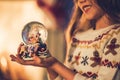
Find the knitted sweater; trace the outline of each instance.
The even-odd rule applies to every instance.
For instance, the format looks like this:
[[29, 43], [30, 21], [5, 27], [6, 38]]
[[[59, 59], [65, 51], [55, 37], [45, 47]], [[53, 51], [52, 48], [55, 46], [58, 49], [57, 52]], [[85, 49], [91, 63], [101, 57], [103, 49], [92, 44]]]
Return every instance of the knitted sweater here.
[[118, 68], [119, 70], [120, 68], [120, 24], [117, 24], [109, 26], [108, 27], [97, 30], [90, 29], [86, 31], [81, 33], [79, 32], [77, 33], [73, 36], [71, 45], [70, 52], [68, 57], [67, 64], [66, 64], [69, 68], [77, 73], [74, 78], [74, 80], [112, 80]]
[[68, 62], [68, 64], [66, 65], [70, 66], [68, 67], [75, 71], [79, 73], [77, 75], [76, 73], [74, 80], [112, 80], [115, 74], [117, 69], [120, 69], [120, 25], [116, 24], [117, 25], [112, 25], [108, 27], [102, 29], [96, 30], [91, 29], [82, 33], [78, 33], [73, 36], [70, 52]]

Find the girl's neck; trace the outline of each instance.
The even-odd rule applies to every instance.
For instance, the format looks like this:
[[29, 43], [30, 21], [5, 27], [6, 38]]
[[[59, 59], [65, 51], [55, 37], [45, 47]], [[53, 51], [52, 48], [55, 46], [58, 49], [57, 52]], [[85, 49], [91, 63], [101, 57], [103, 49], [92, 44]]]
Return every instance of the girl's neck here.
[[102, 17], [97, 20], [95, 26], [96, 26], [96, 30], [107, 27], [113, 24], [112, 20], [111, 22], [110, 20], [107, 16], [107, 15], [104, 14]]

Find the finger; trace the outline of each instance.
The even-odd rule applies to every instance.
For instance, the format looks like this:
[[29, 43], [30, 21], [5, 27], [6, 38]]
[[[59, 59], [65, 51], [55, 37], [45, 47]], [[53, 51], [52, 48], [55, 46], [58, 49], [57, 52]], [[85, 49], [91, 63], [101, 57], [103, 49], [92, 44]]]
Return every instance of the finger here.
[[49, 50], [46, 51], [46, 53], [50, 56], [48, 57], [52, 56]]
[[11, 59], [11, 61], [14, 61], [18, 63], [23, 64], [23, 61], [21, 60], [17, 57], [13, 55], [10, 55]]
[[16, 59], [16, 57], [14, 55], [10, 55], [12, 61], [15, 61]]
[[17, 57], [21, 59], [23, 58], [19, 55], [21, 54], [16, 54]]
[[19, 54], [22, 46], [24, 46], [24, 44], [25, 43], [21, 42], [17, 50], [18, 55]]
[[10, 55], [12, 61], [15, 61], [19, 63], [21, 62], [19, 58], [19, 57], [12, 55]]
[[11, 60], [12, 61], [14, 61], [21, 64], [24, 64], [24, 60], [23, 60], [17, 56], [11, 55], [10, 54]]
[[32, 60], [24, 60], [21, 58], [17, 56], [11, 55], [10, 54], [11, 60], [12, 61], [14, 61], [20, 64], [25, 65], [34, 65], [34, 61]]

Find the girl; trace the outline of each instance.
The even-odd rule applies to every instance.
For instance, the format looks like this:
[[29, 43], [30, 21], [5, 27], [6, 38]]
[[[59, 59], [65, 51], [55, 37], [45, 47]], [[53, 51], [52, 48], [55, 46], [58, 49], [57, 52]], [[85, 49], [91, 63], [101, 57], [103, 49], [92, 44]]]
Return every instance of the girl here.
[[[62, 80], [62, 78], [66, 80], [115, 80], [115, 79], [117, 72], [120, 68], [120, 23], [119, 25], [120, 19], [120, 0], [74, 0], [74, 8], [73, 15], [72, 15], [70, 23], [66, 32], [67, 49], [67, 53], [65, 63], [65, 65], [61, 63], [55, 58], [52, 56], [48, 58], [42, 59], [36, 56], [32, 57], [35, 59], [32, 61], [25, 61], [21, 59], [17, 56], [11, 55], [12, 60], [24, 65], [30, 65], [42, 67], [46, 67], [49, 74], [51, 80], [56, 80], [58, 79]], [[59, 75], [61, 77], [56, 77]]]

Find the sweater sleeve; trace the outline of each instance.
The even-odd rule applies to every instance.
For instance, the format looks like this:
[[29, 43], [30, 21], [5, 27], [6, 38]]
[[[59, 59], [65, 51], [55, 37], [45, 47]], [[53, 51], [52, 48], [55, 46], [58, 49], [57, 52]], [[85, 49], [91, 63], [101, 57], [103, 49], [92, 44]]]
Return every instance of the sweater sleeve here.
[[102, 57], [101, 64], [97, 73], [98, 76], [97, 77], [93, 79], [94, 78], [87, 78], [78, 73], [75, 75], [74, 80], [113, 80], [114, 76], [117, 75], [116, 73], [119, 68], [120, 71], [120, 31], [112, 35], [112, 37], [109, 41], [109, 43], [108, 41], [104, 48]]

